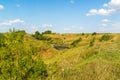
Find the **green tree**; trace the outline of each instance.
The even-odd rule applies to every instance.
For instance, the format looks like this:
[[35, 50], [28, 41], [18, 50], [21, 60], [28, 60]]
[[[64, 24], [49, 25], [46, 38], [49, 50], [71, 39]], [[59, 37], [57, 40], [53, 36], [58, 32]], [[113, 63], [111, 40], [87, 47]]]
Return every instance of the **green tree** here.
[[34, 35], [32, 36], [39, 40], [45, 40], [50, 41], [52, 39], [50, 38], [45, 36], [44, 37], [42, 33], [41, 35], [39, 31], [36, 31]]
[[92, 35], [96, 35], [98, 33], [94, 32], [93, 31]]
[[41, 34], [52, 34], [52, 31], [50, 30], [46, 30], [48, 31], [45, 31]]
[[40, 39], [42, 35], [41, 35], [39, 31], [36, 31], [34, 35], [34, 36], [36, 39]]

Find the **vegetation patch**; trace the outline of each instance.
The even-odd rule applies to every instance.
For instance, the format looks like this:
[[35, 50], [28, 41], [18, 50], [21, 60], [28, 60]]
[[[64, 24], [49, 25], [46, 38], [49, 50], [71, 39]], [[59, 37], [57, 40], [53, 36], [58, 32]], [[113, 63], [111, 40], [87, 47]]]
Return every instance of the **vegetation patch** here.
[[112, 37], [112, 36], [108, 34], [103, 34], [105, 35], [101, 35], [103, 36], [98, 40], [103, 41], [107, 41], [113, 38]]
[[71, 44], [74, 48], [81, 40], [82, 42], [82, 40], [81, 36], [80, 38], [72, 42]]

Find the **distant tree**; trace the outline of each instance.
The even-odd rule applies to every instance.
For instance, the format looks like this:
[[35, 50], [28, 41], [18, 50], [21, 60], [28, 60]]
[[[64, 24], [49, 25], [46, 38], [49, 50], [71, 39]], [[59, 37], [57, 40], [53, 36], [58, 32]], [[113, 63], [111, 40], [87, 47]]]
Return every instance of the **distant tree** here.
[[42, 35], [41, 35], [39, 31], [36, 31], [34, 35], [33, 35], [36, 39], [40, 39]]
[[85, 33], [82, 33], [82, 35], [85, 35]]
[[39, 31], [36, 31], [35, 34], [35, 36], [37, 36], [41, 35]]
[[96, 35], [98, 33], [94, 32], [93, 31], [92, 35]]
[[46, 30], [48, 31], [45, 31], [41, 34], [51, 34], [53, 32], [50, 30]]
[[41, 35], [39, 31], [36, 31], [34, 35], [32, 36], [39, 40], [51, 40], [51, 38], [44, 36], [42, 34]]

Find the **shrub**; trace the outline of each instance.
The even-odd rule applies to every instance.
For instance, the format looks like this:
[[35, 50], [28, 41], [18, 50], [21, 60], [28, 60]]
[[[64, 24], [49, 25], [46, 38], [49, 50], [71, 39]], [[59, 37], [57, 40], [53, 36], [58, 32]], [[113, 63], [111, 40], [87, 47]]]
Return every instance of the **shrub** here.
[[4, 45], [4, 41], [5, 37], [4, 34], [0, 33], [0, 47]]
[[53, 32], [50, 30], [46, 30], [48, 31], [45, 31], [41, 34], [51, 34]]
[[[23, 43], [24, 39], [24, 36], [23, 31], [12, 31], [8, 33], [4, 36], [6, 37], [3, 42], [5, 43], [5, 46], [0, 47], [1, 51], [0, 49], [0, 79], [5, 80], [29, 80], [27, 79], [34, 80], [40, 80], [46, 77], [47, 77], [47, 73], [46, 66], [41, 58], [37, 52], [36, 48], [29, 46], [31, 45], [26, 45]], [[35, 59], [31, 56], [38, 57]]]
[[41, 35], [39, 31], [36, 31], [34, 35], [32, 36], [39, 40], [47, 40], [48, 41], [52, 39], [50, 38], [42, 35], [42, 33]]
[[83, 35], [85, 35], [85, 33], [80, 34]]
[[94, 32], [93, 31], [92, 35], [96, 35], [98, 33]]
[[105, 35], [101, 35], [103, 36], [98, 40], [103, 41], [107, 41], [111, 39], [112, 37], [112, 36], [108, 34], [103, 34]]
[[82, 42], [82, 40], [81, 36], [80, 38], [72, 42], [71, 44], [74, 48], [81, 40]]
[[36, 39], [40, 39], [41, 37], [41, 35], [39, 31], [36, 31], [34, 35], [32, 36], [35, 37]]
[[90, 47], [94, 45], [95, 40], [95, 36], [90, 42], [89, 45]]

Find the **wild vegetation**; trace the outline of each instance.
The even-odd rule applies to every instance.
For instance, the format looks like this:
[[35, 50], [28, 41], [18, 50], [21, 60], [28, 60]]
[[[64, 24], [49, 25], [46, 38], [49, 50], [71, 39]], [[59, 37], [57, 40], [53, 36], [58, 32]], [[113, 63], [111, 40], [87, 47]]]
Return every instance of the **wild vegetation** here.
[[[119, 80], [120, 78], [120, 34], [101, 33], [97, 33], [95, 32], [91, 34], [90, 33], [72, 34], [53, 34], [52, 31], [46, 31], [42, 33], [41, 34], [38, 30], [33, 34], [28, 34], [23, 30], [19, 30], [17, 31], [13, 29], [6, 33], [0, 33], [0, 80]], [[60, 50], [55, 49], [53, 45], [55, 45], [66, 46], [70, 48], [67, 48]]]
[[0, 43], [1, 41], [0, 50], [0, 80], [27, 80], [31, 79], [34, 80], [38, 80], [47, 77], [48, 74], [47, 73], [46, 66], [41, 58], [38, 54], [35, 48], [30, 44], [26, 45], [24, 42], [25, 31], [17, 31], [11, 30], [10, 32], [5, 34], [1, 34], [0, 39], [1, 37]]

